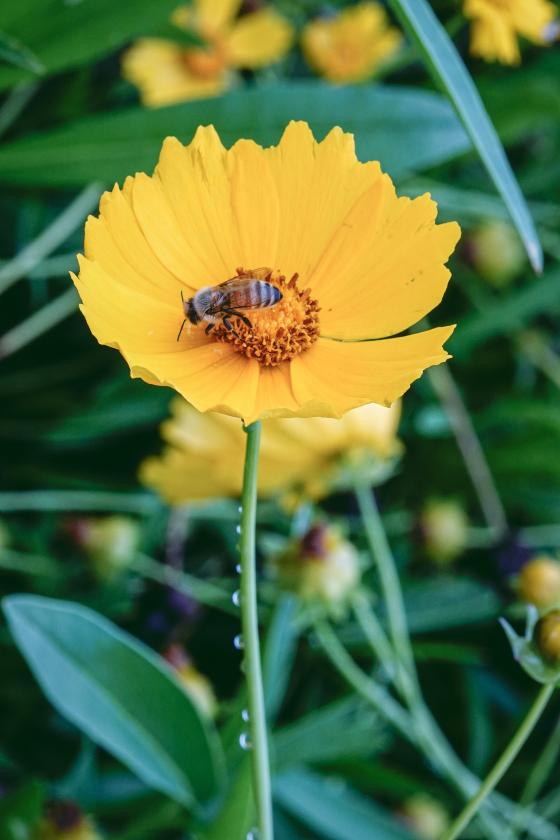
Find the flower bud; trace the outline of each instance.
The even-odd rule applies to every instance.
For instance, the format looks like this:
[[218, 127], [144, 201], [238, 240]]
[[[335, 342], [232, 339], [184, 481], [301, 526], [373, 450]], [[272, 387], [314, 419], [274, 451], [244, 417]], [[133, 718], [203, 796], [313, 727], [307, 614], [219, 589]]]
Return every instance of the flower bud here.
[[139, 536], [139, 528], [136, 521], [128, 517], [116, 515], [100, 519], [86, 518], [75, 520], [71, 526], [71, 533], [90, 560], [95, 573], [102, 579], [109, 580], [127, 568], [138, 548]]
[[508, 223], [497, 220], [487, 222], [475, 230], [468, 241], [467, 248], [467, 253], [469, 260], [477, 273], [495, 287], [503, 287], [509, 284], [515, 277], [519, 275], [525, 266], [526, 258], [520, 239]]
[[446, 565], [450, 563], [465, 550], [467, 544], [468, 530], [468, 520], [462, 507], [456, 501], [432, 500], [425, 507], [421, 515], [420, 524], [420, 529], [423, 536], [426, 552], [437, 564]]
[[102, 840], [90, 818], [84, 815], [79, 806], [71, 800], [56, 800], [49, 803], [45, 810], [45, 814], [32, 840]]
[[403, 804], [399, 810], [399, 815], [408, 827], [420, 838], [427, 840], [439, 840], [449, 825], [449, 814], [441, 803], [429, 796], [420, 793], [409, 797]]
[[560, 664], [560, 610], [555, 609], [540, 618], [535, 627], [535, 639], [540, 652], [548, 661], [557, 665]]
[[164, 657], [171, 666], [185, 692], [196, 706], [203, 716], [210, 718], [215, 717], [218, 707], [218, 703], [211, 683], [208, 678], [198, 671], [182, 646], [178, 644], [171, 644], [164, 653]]
[[522, 567], [517, 582], [517, 586], [520, 597], [525, 601], [533, 604], [539, 608], [550, 607], [560, 602], [560, 562], [547, 555], [543, 554], [534, 557]]
[[337, 529], [320, 522], [311, 528], [303, 537], [290, 545], [286, 551], [273, 560], [273, 567], [280, 582], [284, 587], [295, 592], [305, 601], [318, 603], [335, 613], [344, 608], [349, 596], [359, 585], [361, 573], [358, 553], [352, 544], [344, 540]]

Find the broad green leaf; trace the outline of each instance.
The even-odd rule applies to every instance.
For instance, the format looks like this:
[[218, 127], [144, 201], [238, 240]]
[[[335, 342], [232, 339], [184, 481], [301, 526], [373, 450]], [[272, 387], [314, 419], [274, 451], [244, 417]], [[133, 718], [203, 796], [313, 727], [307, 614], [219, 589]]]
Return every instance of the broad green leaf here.
[[295, 770], [281, 775], [274, 784], [275, 800], [290, 813], [303, 822], [314, 832], [313, 836], [337, 840], [412, 840], [412, 834], [372, 801], [349, 789], [342, 780], [325, 779], [318, 775], [306, 770]]
[[522, 239], [534, 270], [540, 273], [543, 263], [542, 249], [530, 213], [497, 134], [489, 118], [473, 81], [454, 45], [426, 0], [390, 0], [390, 4], [404, 27], [419, 46], [435, 79], [445, 89], [454, 105], [479, 155], [496, 187], [501, 194]]
[[356, 697], [350, 697], [315, 710], [276, 732], [273, 739], [275, 763], [281, 768], [300, 764], [332, 761], [346, 757], [373, 753], [384, 748], [387, 744], [386, 729], [375, 712]]
[[[22, 2], [5, 1], [0, 6], [0, 28], [10, 43], [24, 45], [24, 54], [31, 57], [42, 73], [51, 74], [75, 67], [105, 55], [137, 37], [151, 34], [166, 25], [170, 14], [177, 5], [177, 0], [130, 0], [126, 3], [113, 0], [81, 0], [77, 2], [63, 2], [59, 0], [26, 0]], [[0, 90], [4, 90], [22, 81], [34, 79], [37, 69], [30, 66], [28, 62], [26, 67], [0, 66]]]
[[246, 840], [248, 834], [255, 822], [255, 808], [252, 787], [252, 770], [250, 758], [245, 755], [237, 770], [224, 804], [217, 818], [205, 829], [197, 831], [197, 835], [206, 840], [237, 840]]
[[362, 160], [378, 159], [389, 174], [396, 177], [447, 161], [468, 150], [470, 146], [467, 136], [445, 98], [433, 92], [396, 87], [370, 86], [336, 88], [317, 81], [307, 81], [295, 84], [273, 83], [229, 93], [225, 96], [158, 109], [135, 108], [115, 113], [94, 115], [59, 128], [17, 140], [0, 148], [0, 182], [24, 185], [72, 187], [90, 183], [93, 177], [109, 185], [136, 171], [152, 171], [157, 160], [163, 137], [176, 134], [184, 143], [190, 141], [198, 125], [215, 124], [224, 143], [229, 146], [242, 136], [266, 145], [276, 143], [287, 123], [293, 119], [307, 120], [320, 139], [336, 124], [355, 134], [358, 155]]
[[4, 599], [3, 607], [15, 640], [46, 695], [60, 713], [125, 764], [147, 784], [188, 806], [209, 800], [218, 790], [222, 774], [222, 761], [216, 736], [173, 677], [171, 672], [153, 652], [103, 617], [80, 605], [36, 596], [15, 595]]

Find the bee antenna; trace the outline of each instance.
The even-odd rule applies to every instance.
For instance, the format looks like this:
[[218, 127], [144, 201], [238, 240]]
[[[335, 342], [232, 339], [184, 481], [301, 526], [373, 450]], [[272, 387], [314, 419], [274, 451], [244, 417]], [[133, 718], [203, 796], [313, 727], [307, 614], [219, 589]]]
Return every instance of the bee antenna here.
[[184, 300], [183, 291], [181, 288], [180, 293], [182, 302], [184, 303]]
[[180, 328], [176, 341], [178, 342], [179, 340], [184, 327], [187, 319], [184, 319]]

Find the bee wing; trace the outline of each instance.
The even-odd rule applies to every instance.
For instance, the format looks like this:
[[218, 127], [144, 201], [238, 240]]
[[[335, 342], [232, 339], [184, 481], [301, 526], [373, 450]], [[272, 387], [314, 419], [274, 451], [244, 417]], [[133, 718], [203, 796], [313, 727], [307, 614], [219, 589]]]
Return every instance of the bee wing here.
[[224, 293], [224, 305], [232, 309], [248, 310], [252, 309], [261, 308], [260, 296], [254, 293], [255, 278], [249, 277], [244, 277], [236, 276], [219, 285], [218, 289]]

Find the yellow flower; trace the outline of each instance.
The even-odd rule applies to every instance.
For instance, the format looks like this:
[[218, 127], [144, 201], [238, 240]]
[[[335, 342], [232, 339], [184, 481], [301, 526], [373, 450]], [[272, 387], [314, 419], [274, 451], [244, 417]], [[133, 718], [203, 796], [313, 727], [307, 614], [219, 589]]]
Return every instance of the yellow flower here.
[[135, 43], [123, 56], [123, 76], [139, 88], [143, 103], [148, 106], [157, 107], [191, 99], [214, 96], [226, 89], [230, 82], [230, 71], [241, 68], [257, 69], [280, 59], [289, 49], [293, 40], [293, 30], [289, 23], [272, 9], [267, 7], [237, 17], [242, 0], [195, 0], [190, 7], [178, 7], [171, 19], [175, 26], [192, 31], [204, 41], [203, 46], [185, 46], [180, 43], [160, 38], [144, 38]]
[[[318, 418], [267, 420], [263, 425], [258, 481], [259, 495], [289, 494], [295, 498], [317, 499], [325, 495], [338, 479], [345, 466], [362, 466], [372, 460], [383, 461], [397, 455], [401, 447], [396, 435], [400, 412], [399, 402], [389, 408], [373, 404], [349, 411], [341, 420]], [[202, 415], [183, 400], [177, 399], [172, 404], [172, 417], [162, 425], [162, 436], [168, 445], [161, 456], [145, 459], [140, 468], [140, 478], [143, 483], [155, 490], [170, 504], [240, 496], [244, 450], [244, 434], [239, 420], [219, 414]]]
[[472, 20], [471, 41], [471, 53], [488, 61], [496, 61], [511, 65], [520, 63], [520, 52], [517, 37], [522, 36], [535, 44], [546, 45], [554, 40], [555, 34], [553, 24], [558, 14], [558, 10], [553, 3], [546, 0], [465, 0], [464, 14]]
[[[335, 127], [320, 144], [315, 141], [307, 124], [291, 122], [277, 147], [264, 149], [250, 140], [240, 140], [227, 152], [213, 127], [199, 128], [192, 143], [186, 147], [173, 137], [166, 140], [153, 178], [141, 173], [102, 196], [99, 218], [90, 217], [85, 228], [85, 257], [80, 257], [80, 278], [72, 275], [82, 299], [82, 311], [98, 342], [119, 349], [131, 368], [131, 375], [153, 384], [171, 386], [200, 411], [218, 411], [242, 418], [245, 423], [272, 416], [342, 416], [346, 411], [371, 401], [390, 406], [426, 368], [449, 358], [442, 345], [455, 328], [445, 327], [392, 338], [426, 315], [441, 299], [451, 274], [444, 266], [460, 235], [457, 223], [435, 225], [437, 206], [427, 194], [413, 200], [397, 196], [390, 178], [382, 173], [379, 164], [357, 162], [352, 136]], [[250, 310], [251, 318], [232, 316], [232, 323], [204, 323], [195, 325], [185, 317], [181, 300], [234, 276], [268, 278], [284, 297], [274, 306]], [[186, 326], [177, 340], [182, 321]]]
[[331, 17], [319, 18], [307, 24], [302, 35], [302, 49], [309, 63], [320, 75], [333, 82], [344, 83], [364, 81], [371, 77], [377, 68], [399, 48], [402, 42], [402, 37], [399, 31], [390, 25], [386, 14], [382, 6], [375, 2], [363, 2], [345, 9]]

